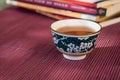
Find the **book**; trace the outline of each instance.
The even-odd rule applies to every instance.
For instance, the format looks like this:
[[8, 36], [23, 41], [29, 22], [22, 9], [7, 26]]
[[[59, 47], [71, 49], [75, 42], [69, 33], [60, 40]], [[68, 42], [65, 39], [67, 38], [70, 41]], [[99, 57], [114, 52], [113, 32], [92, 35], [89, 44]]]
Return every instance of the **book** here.
[[99, 7], [111, 6], [115, 4], [120, 3], [120, 0], [106, 0], [98, 3], [96, 3], [98, 8]]
[[[120, 3], [118, 3], [114, 5], [108, 7], [107, 9], [108, 9], [110, 13], [109, 12], [109, 16], [99, 17], [101, 16], [94, 16], [83, 14], [70, 11], [66, 10], [58, 9], [47, 7], [39, 6], [34, 4], [30, 4], [22, 2], [17, 1], [17, 2], [13, 0], [9, 1], [11, 0], [8, 0], [8, 4], [10, 4], [21, 7], [34, 10], [38, 10], [46, 13], [53, 14], [54, 14], [53, 17], [54, 15], [59, 16], [65, 16], [69, 18], [69, 17], [72, 18], [79, 18], [88, 19], [98, 22], [102, 22], [106, 20], [110, 19], [110, 18], [120, 14], [120, 9], [116, 7], [120, 7]], [[110, 7], [110, 11], [109, 9]]]
[[98, 6], [94, 3], [96, 2], [92, 2], [93, 0], [92, 1], [84, 0], [64, 0], [67, 1], [72, 2], [74, 4], [80, 4], [78, 5], [84, 4], [82, 5], [92, 7], [96, 7]]
[[74, 12], [69, 10], [58, 9], [49, 7], [42, 6], [34, 4], [27, 3], [13, 0], [7, 0], [7, 4], [9, 4], [20, 7], [32, 10], [37, 10], [50, 13], [61, 15], [70, 17], [77, 18], [89, 19], [95, 21], [97, 20], [97, 16], [90, 15], [86, 14], [83, 14], [78, 12]]
[[105, 16], [106, 14], [106, 9], [104, 8], [94, 8], [86, 6], [83, 6], [82, 3], [78, 5], [79, 4], [75, 4], [69, 1], [68, 3], [68, 1], [60, 0], [18, 0], [18, 1], [31, 3], [36, 4], [38, 4], [44, 6], [49, 6], [50, 7], [63, 9], [68, 10], [79, 12], [83, 13], [88, 14], [99, 16]]
[[[74, 3], [74, 4], [83, 4], [89, 7], [104, 7], [104, 6], [109, 6], [120, 2], [120, 0], [98, 0], [98, 1], [94, 2], [94, 0], [91, 0], [91, 1], [88, 0], [66, 0], [66, 1], [71, 1], [72, 3]], [[93, 1], [93, 2], [92, 2]], [[87, 3], [86, 3], [87, 2]], [[89, 2], [90, 2], [90, 3]], [[92, 2], [92, 3], [91, 2]], [[89, 3], [89, 4], [88, 3]], [[90, 4], [91, 3], [91, 4]]]
[[[97, 22], [103, 27], [101, 28], [107, 27], [113, 24], [115, 24], [120, 22], [120, 16], [116, 17], [114, 17], [102, 22]], [[72, 19], [70, 17], [66, 17], [58, 15], [48, 13], [39, 11], [38, 9], [36, 12], [42, 14], [42, 15], [50, 17], [56, 20], [70, 19]]]
[[69, 19], [73, 19], [73, 18], [65, 16], [57, 15], [58, 14], [53, 14], [41, 11], [37, 10], [34, 12], [36, 12], [43, 15], [54, 19], [57, 20]]
[[[91, 3], [82, 1], [77, 1], [73, 0], [75, 1], [71, 0], [46, 0], [49, 1], [56, 1], [69, 3], [76, 4], [83, 6], [96, 8], [97, 7], [95, 3]], [[38, 2], [43, 2], [44, 4], [44, 0], [25, 0], [23, 1], [35, 2], [33, 1]]]
[[102, 27], [106, 27], [120, 22], [120, 16], [118, 17], [117, 17], [107, 20], [103, 22], [100, 22], [100, 24]]
[[103, 16], [99, 17], [99, 22], [101, 22], [109, 19], [115, 16], [120, 16], [120, 7], [119, 9], [120, 5], [120, 2], [118, 3], [107, 6], [103, 7], [107, 9], [106, 14], [106, 16]]
[[91, 7], [95, 7], [96, 9], [97, 5], [94, 3], [92, 3], [84, 1], [72, 0], [65, 0], [63, 1], [72, 2], [70, 3], [81, 5]]
[[84, 2], [95, 3], [103, 0], [68, 0], [71, 1], [82, 1]]

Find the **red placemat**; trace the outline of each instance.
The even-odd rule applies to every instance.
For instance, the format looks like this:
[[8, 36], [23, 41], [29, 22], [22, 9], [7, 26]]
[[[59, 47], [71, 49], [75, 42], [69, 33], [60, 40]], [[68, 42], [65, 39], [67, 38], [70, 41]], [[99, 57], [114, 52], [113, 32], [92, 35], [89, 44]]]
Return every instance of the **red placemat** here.
[[55, 47], [53, 43], [51, 34], [50, 29], [50, 24], [56, 20], [37, 14], [33, 12], [27, 11], [23, 9], [20, 9], [12, 7], [0, 12], [0, 80], [120, 80], [120, 23], [115, 24], [105, 28], [103, 28], [98, 39], [96, 47], [93, 52], [87, 56], [84, 60], [76, 61], [72, 61], [64, 59], [62, 55]]

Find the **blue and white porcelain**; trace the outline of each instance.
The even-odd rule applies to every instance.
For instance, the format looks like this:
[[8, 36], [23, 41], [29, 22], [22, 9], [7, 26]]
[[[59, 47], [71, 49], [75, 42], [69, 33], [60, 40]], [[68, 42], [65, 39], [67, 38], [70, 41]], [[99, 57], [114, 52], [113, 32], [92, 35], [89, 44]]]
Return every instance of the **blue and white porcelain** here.
[[[59, 51], [63, 53], [63, 55], [66, 59], [73, 60], [80, 60], [85, 58], [87, 56], [85, 55], [89, 53], [94, 49], [96, 42], [97, 38], [100, 31], [101, 27], [98, 23], [92, 21], [80, 19], [68, 19], [66, 20], [62, 20], [54, 22], [51, 26], [51, 30], [53, 38], [54, 43]], [[60, 27], [64, 27], [65, 26], [86, 26], [91, 28], [95, 30], [95, 33], [86, 35], [69, 35], [58, 32], [57, 29], [62, 28]]]

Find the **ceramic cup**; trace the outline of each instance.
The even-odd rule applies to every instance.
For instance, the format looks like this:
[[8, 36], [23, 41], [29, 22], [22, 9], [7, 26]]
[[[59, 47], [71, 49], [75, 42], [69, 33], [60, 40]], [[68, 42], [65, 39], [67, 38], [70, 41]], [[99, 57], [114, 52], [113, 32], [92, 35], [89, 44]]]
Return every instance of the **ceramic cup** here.
[[[62, 53], [64, 58], [71, 60], [80, 60], [85, 58], [87, 54], [91, 52], [94, 49], [96, 42], [97, 39], [100, 31], [101, 30], [101, 26], [97, 23], [93, 21], [81, 19], [67, 19], [65, 20], [60, 20], [52, 23], [51, 26], [51, 30], [53, 38], [54, 44], [55, 44], [57, 49]], [[77, 34], [66, 34], [59, 31], [60, 27], [61, 28], [67, 27], [66, 26], [68, 27], [64, 29], [70, 29], [71, 27], [75, 27], [72, 29], [77, 29], [75, 30], [80, 29], [77, 27], [81, 27], [81, 29], [86, 29], [86, 31], [93, 30], [95, 31], [93, 33], [83, 34], [75, 35]]]

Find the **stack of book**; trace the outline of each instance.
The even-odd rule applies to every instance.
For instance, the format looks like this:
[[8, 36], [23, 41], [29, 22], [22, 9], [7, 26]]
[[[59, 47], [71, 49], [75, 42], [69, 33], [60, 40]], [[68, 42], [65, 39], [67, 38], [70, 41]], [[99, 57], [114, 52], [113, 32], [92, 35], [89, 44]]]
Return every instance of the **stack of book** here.
[[78, 18], [79, 20], [79, 18], [92, 20], [97, 22], [104, 26], [107, 26], [115, 23], [120, 22], [120, 0], [6, 0], [7, 4], [9, 4], [15, 6], [21, 7], [26, 9], [33, 10], [36, 12], [41, 14], [58, 20], [65, 19]]

